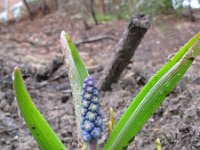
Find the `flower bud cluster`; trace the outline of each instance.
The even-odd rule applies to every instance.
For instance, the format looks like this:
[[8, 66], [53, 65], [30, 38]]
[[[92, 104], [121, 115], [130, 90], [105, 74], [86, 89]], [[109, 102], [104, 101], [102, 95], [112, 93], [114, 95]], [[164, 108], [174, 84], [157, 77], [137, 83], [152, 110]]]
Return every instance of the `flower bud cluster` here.
[[85, 142], [90, 142], [92, 138], [93, 139], [99, 139], [103, 131], [103, 128], [102, 115], [100, 111], [100, 105], [98, 93], [94, 80], [89, 75], [84, 81], [83, 83], [82, 96], [82, 103], [81, 114], [82, 118], [81, 123], [82, 133], [82, 137]]

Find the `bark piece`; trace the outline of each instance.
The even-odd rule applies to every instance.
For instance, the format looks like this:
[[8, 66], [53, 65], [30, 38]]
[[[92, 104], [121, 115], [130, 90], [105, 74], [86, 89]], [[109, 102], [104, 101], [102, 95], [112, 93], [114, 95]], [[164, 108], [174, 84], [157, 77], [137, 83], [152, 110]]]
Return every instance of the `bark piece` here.
[[80, 40], [74, 43], [77, 47], [78, 46], [85, 43], [90, 43], [97, 42], [103, 40], [109, 39], [114, 41], [118, 41], [117, 40], [114, 36], [108, 35], [98, 35], [98, 36], [86, 38]]
[[105, 67], [105, 73], [104, 71], [103, 75], [98, 84], [99, 84], [100, 90], [107, 91], [107, 90], [111, 90], [111, 86], [113, 82], [115, 82], [119, 79], [120, 75], [129, 63], [137, 48], [140, 43], [146, 32], [150, 27], [150, 23], [148, 17], [144, 15], [139, 15], [137, 16], [132, 18], [130, 21], [128, 26], [125, 30], [121, 38], [116, 46], [116, 52], [113, 56], [111, 60], [110, 65], [109, 63], [106, 69]]

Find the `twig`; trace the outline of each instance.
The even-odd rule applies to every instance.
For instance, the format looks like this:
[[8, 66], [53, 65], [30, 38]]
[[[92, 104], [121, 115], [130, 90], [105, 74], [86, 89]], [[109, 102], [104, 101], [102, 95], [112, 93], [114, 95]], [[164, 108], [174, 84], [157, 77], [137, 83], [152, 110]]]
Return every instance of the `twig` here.
[[96, 42], [102, 40], [108, 39], [116, 41], [118, 40], [113, 36], [109, 35], [100, 35], [98, 36], [92, 37], [78, 41], [74, 43], [77, 47], [78, 46], [81, 44], [88, 43]]
[[27, 43], [33, 46], [37, 45], [37, 44], [29, 40], [21, 40], [11, 37], [13, 38], [7, 39], [18, 43]]
[[130, 20], [130, 22], [128, 26], [125, 30], [121, 38], [116, 46], [116, 52], [112, 58], [110, 64], [108, 64], [106, 69], [104, 71], [103, 75], [98, 84], [99, 84], [100, 90], [107, 91], [105, 90], [110, 90], [111, 88], [112, 83], [117, 81], [120, 76], [120, 75], [129, 63], [137, 48], [146, 32], [150, 27], [150, 25], [148, 17], [144, 15], [138, 15]]
[[[80, 46], [81, 44], [90, 43], [97, 42], [103, 40], [109, 39], [114, 41], [118, 41], [116, 40], [118, 39], [113, 36], [109, 35], [97, 35], [99, 36], [91, 37], [86, 39], [80, 40], [76, 42], [73, 43], [77, 46]], [[38, 44], [32, 41], [25, 39], [19, 40], [21, 39], [17, 39], [13, 37], [6, 40], [10, 40], [18, 43], [27, 43], [31, 45], [31, 46], [40, 47], [45, 47], [54, 46], [54, 44]]]
[[48, 47], [56, 45], [52, 43], [53, 44], [38, 44], [32, 41], [25, 39], [21, 39], [23, 40], [18, 39], [11, 37], [13, 38], [6, 39], [9, 40], [10, 40], [20, 44], [23, 43], [27, 43], [32, 46], [37, 47]]
[[[65, 67], [66, 66], [64, 66], [60, 67], [60, 70], [57, 70], [59, 71], [55, 74], [57, 75], [53, 75], [50, 80], [50, 81], [54, 81], [59, 79], [62, 78], [63, 78], [68, 76], [67, 71]], [[98, 72], [102, 70], [103, 70], [103, 66], [99, 65], [95, 65], [97, 66], [92, 66], [87, 68], [88, 72], [91, 74], [96, 73], [94, 72]]]

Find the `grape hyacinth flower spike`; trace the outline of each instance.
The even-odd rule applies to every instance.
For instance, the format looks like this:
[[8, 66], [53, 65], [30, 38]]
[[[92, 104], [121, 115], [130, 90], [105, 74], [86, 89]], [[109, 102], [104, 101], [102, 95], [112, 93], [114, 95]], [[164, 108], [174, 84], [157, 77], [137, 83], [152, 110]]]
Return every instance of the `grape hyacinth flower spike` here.
[[82, 131], [82, 140], [88, 143], [88, 150], [96, 150], [97, 146], [97, 139], [100, 138], [101, 135], [103, 131], [102, 115], [100, 111], [100, 105], [98, 93], [95, 83], [92, 77], [88, 76], [84, 81], [83, 83], [82, 96], [82, 102], [81, 113], [82, 119], [81, 123]]

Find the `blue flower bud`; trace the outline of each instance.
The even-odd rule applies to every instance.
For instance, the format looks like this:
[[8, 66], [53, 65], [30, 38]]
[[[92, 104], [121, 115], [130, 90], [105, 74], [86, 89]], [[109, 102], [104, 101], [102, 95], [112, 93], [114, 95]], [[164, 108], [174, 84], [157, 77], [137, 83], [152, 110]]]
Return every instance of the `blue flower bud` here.
[[82, 108], [81, 111], [81, 115], [84, 116], [87, 114], [88, 109]]
[[82, 131], [82, 137], [85, 142], [89, 142], [92, 138], [91, 136], [87, 131], [83, 130]]
[[97, 114], [98, 113], [94, 112], [89, 111], [86, 115], [86, 117], [84, 117], [90, 121], [95, 121], [96, 119]]
[[99, 102], [99, 98], [97, 96], [93, 96], [92, 101], [94, 104], [98, 104]]
[[90, 101], [92, 97], [92, 93], [88, 93], [87, 90], [84, 94], [84, 98], [89, 101]]
[[83, 129], [88, 132], [89, 132], [94, 128], [94, 124], [91, 122], [86, 120], [86, 122], [85, 120], [83, 126], [82, 124], [82, 129]]
[[99, 128], [94, 128], [91, 133], [91, 134], [93, 138], [97, 138], [101, 136], [102, 130]]
[[88, 93], [92, 93], [93, 91], [93, 87], [88, 86], [86, 89], [87, 94]]
[[98, 93], [94, 80], [90, 76], [86, 78], [83, 83], [82, 99], [81, 116], [82, 137], [85, 142], [90, 142], [92, 138], [93, 139], [99, 139], [103, 131], [103, 127], [102, 116], [100, 110], [100, 104], [99, 100]]
[[97, 116], [97, 117], [94, 123], [95, 123], [95, 126], [99, 126], [99, 127], [103, 125], [102, 118], [99, 116]]
[[95, 88], [93, 92], [94, 95], [97, 96], [98, 96], [98, 90]]
[[82, 102], [82, 107], [86, 109], [90, 106], [90, 101], [85, 101], [87, 100], [83, 101]]
[[91, 103], [89, 107], [89, 110], [93, 112], [97, 112], [98, 111], [98, 107], [100, 107], [96, 104]]

